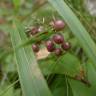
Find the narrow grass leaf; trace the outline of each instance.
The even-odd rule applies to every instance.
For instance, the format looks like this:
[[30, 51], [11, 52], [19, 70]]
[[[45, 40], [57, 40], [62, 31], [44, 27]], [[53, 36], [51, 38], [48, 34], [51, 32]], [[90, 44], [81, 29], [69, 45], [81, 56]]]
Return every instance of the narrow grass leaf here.
[[19, 75], [21, 85], [24, 96], [52, 96], [52, 95], [49, 89], [43, 76], [37, 64], [37, 62], [33, 52], [32, 53], [32, 49], [31, 46], [29, 46], [23, 47], [18, 50], [16, 49], [16, 45], [17, 46], [23, 42], [21, 41], [27, 40], [27, 38], [25, 34], [24, 29], [20, 22], [19, 22], [16, 20], [14, 20], [13, 25], [14, 30], [10, 32], [12, 40], [12, 42], [15, 52], [16, 59], [17, 63], [17, 67]]

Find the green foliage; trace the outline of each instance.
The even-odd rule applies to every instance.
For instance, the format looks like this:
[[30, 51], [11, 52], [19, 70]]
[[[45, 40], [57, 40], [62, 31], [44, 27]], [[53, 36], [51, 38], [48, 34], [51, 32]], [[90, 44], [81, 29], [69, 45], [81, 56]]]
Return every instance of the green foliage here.
[[95, 55], [96, 49], [96, 45], [95, 44], [88, 33], [77, 18], [74, 14], [66, 4], [66, 3], [62, 1], [64, 0], [57, 1], [59, 0], [49, 0], [50, 3], [55, 7], [58, 12], [62, 17], [68, 25], [70, 29], [71, 29], [73, 33], [77, 38], [82, 45], [84, 49], [84, 50], [87, 54], [89, 58], [93, 61], [94, 65], [96, 62], [96, 53]]
[[50, 91], [49, 90], [43, 77], [41, 73], [39, 68], [38, 67], [37, 62], [34, 55], [30, 46], [16, 50], [16, 46], [17, 46], [21, 43], [23, 43], [21, 42], [27, 39], [27, 38], [24, 32], [24, 29], [21, 24], [16, 21], [15, 20], [13, 24], [14, 28], [14, 29], [15, 30], [10, 32], [12, 38], [12, 42], [15, 52], [16, 59], [17, 63], [19, 76], [20, 80], [23, 93], [26, 96], [33, 96], [31, 95], [37, 96], [41, 95], [43, 96], [47, 95], [45, 96], [52, 96]]
[[[11, 89], [7, 89], [9, 90], [5, 92], [7, 93], [2, 94], [2, 96], [13, 96], [14, 95], [13, 91], [13, 87], [9, 88]], [[0, 91], [1, 94], [2, 91], [4, 90]], [[1, 95], [0, 94], [0, 96], [1, 96]]]
[[[96, 38], [96, 18], [92, 17], [85, 9], [83, 5], [84, 5], [84, 0], [30, 0], [0, 0], [0, 96], [55, 96], [95, 96], [96, 92], [96, 63], [96, 53], [95, 55], [96, 49], [96, 44], [95, 46]], [[54, 52], [47, 55], [45, 51], [45, 47], [40, 44], [40, 51], [41, 53], [39, 57], [46, 56], [42, 59], [38, 59], [38, 58], [37, 54], [33, 53], [32, 49], [31, 47], [33, 43], [36, 43], [41, 40], [44, 46], [44, 41], [45, 41], [55, 34], [55, 32], [49, 25], [50, 21], [54, 20], [52, 19], [62, 19], [66, 22], [64, 30], [60, 31], [60, 33], [64, 36], [65, 42], [67, 41], [71, 43], [71, 48], [68, 52], [63, 51], [63, 54], [60, 56], [55, 56]], [[25, 33], [33, 26], [42, 26], [45, 28], [46, 32], [41, 32], [34, 36], [28, 37], [27, 37]], [[56, 47], [61, 47], [58, 45], [56, 45]], [[15, 54], [15, 59], [14, 57]]]
[[78, 59], [73, 55], [69, 53], [65, 54], [61, 57], [58, 58], [58, 60], [56, 56], [53, 60], [52, 57], [48, 59], [48, 58], [44, 60], [41, 60], [39, 66], [40, 64], [40, 67], [42, 71], [45, 75], [54, 73], [57, 74], [64, 74], [68, 75], [72, 77], [74, 77], [79, 74], [80, 70], [80, 63]]
[[66, 76], [59, 75], [61, 76], [56, 76], [56, 80], [55, 78], [53, 82], [50, 86], [50, 87], [52, 91], [54, 96], [73, 96], [72, 93], [72, 91], [68, 83], [68, 81], [66, 77]]
[[94, 95], [93, 94], [91, 89], [90, 91], [90, 87], [86, 86], [80, 82], [78, 81], [73, 80], [69, 80], [69, 83], [72, 89], [73, 95], [74, 96], [96, 96]]

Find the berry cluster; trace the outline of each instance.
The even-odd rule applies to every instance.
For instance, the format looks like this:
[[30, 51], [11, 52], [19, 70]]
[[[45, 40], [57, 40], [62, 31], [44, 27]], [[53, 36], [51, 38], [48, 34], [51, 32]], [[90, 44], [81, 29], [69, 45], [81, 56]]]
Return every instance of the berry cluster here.
[[[70, 47], [71, 47], [69, 42], [65, 42], [64, 38], [62, 34], [55, 34], [52, 38], [51, 40], [46, 41], [46, 47], [49, 52], [53, 52], [58, 56], [62, 54], [63, 50], [66, 51], [70, 49]], [[56, 47], [57, 44], [58, 47]]]
[[[47, 47], [48, 52], [53, 52], [58, 56], [60, 56], [64, 50], [65, 51], [66, 51], [70, 49], [70, 47], [71, 47], [69, 42], [65, 42], [64, 38], [62, 34], [58, 33], [59, 34], [54, 34], [51, 39], [50, 39], [46, 41], [44, 41], [45, 43], [46, 49]], [[50, 22], [50, 26], [56, 31], [60, 31], [61, 30], [65, 27], [65, 23], [61, 20], [55, 20]], [[40, 32], [44, 31], [44, 28], [41, 26], [38, 27], [34, 26], [30, 31], [30, 35], [34, 36], [35, 35]], [[39, 49], [39, 44], [32, 44], [32, 48], [35, 53], [39, 52], [39, 51], [40, 47]]]

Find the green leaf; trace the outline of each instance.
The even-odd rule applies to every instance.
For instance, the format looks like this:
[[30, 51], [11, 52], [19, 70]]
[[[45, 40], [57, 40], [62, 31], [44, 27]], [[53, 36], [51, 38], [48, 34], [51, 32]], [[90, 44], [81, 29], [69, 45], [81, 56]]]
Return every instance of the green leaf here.
[[62, 17], [68, 25], [70, 29], [71, 29], [73, 33], [79, 41], [84, 49], [89, 58], [90, 58], [95, 65], [96, 68], [96, 45], [95, 44], [86, 30], [82, 25], [76, 16], [64, 1], [65, 0], [48, 0], [54, 7]]
[[18, 50], [16, 50], [16, 46], [17, 46], [23, 42], [21, 41], [27, 40], [27, 38], [25, 34], [25, 31], [22, 25], [18, 21], [14, 20], [13, 24], [14, 30], [13, 30], [9, 33], [11, 34], [12, 42], [15, 52], [16, 59], [17, 63], [17, 67], [19, 75], [21, 85], [24, 96], [52, 96], [50, 91], [42, 74], [37, 64], [37, 61], [32, 50], [31, 46], [23, 47]]
[[90, 62], [87, 63], [89, 64], [85, 64], [87, 77], [89, 81], [91, 84], [94, 95], [95, 96], [96, 92], [96, 69], [94, 68], [92, 63]]
[[64, 73], [74, 77], [75, 76], [79, 74], [81, 66], [80, 68], [80, 61], [77, 59], [79, 58], [77, 58], [73, 55], [69, 53], [65, 54], [67, 55], [61, 56], [63, 57], [59, 59], [61, 60], [57, 61], [59, 62], [57, 63], [61, 65], [61, 69], [64, 68], [64, 69], [62, 70], [66, 72]]
[[16, 89], [15, 92], [15, 96], [20, 96], [21, 92], [21, 90], [20, 89]]
[[78, 59], [79, 58], [77, 58], [73, 55], [69, 53], [68, 53], [66, 54], [65, 54], [61, 57], [57, 59], [58, 58], [52, 59], [54, 58], [49, 58], [48, 60], [48, 58], [44, 60], [41, 60], [39, 63], [40, 67], [42, 71], [45, 75], [54, 73], [59, 74], [65, 74], [70, 76], [73, 77], [79, 74], [80, 70], [80, 63]]
[[[9, 90], [7, 91], [3, 94], [2, 95], [3, 96], [13, 96], [14, 95], [13, 91], [13, 87], [9, 88], [11, 89], [7, 89]], [[1, 92], [0, 93], [4, 90], [3, 88], [2, 91], [0, 89]], [[0, 95], [0, 96], [1, 96], [1, 95]]]
[[74, 96], [96, 96], [94, 95], [93, 94], [93, 90], [92, 92], [91, 87], [89, 87], [79, 81], [74, 80], [70, 79], [69, 78], [69, 83], [72, 89], [73, 95]]
[[72, 93], [72, 91], [68, 83], [68, 81], [66, 77], [67, 76], [62, 75], [59, 75], [55, 76], [54, 80], [52, 80], [52, 84], [51, 82], [50, 87], [54, 96], [73, 96]]
[[86, 76], [84, 76], [88, 79], [88, 83], [89, 82], [91, 86], [89, 87], [80, 82], [75, 80], [71, 80], [70, 78], [69, 83], [72, 89], [74, 96], [95, 96], [96, 94], [96, 71], [94, 67], [93, 68], [93, 64], [88, 61], [88, 63], [86, 64], [84, 64], [84, 68], [86, 72]]

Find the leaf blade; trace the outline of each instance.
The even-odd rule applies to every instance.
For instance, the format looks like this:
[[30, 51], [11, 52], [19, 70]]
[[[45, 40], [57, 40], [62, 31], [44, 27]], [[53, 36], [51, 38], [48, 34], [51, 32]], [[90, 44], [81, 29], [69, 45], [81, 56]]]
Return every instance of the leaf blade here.
[[14, 23], [14, 30], [16, 31], [11, 31], [11, 33], [12, 43], [15, 50], [15, 54], [17, 61], [17, 67], [18, 71], [21, 84], [21, 85], [23, 92], [24, 96], [52, 96], [52, 95], [44, 79], [38, 66], [35, 57], [32, 52], [31, 46], [23, 47], [18, 50], [16, 49], [16, 45], [17, 46], [21, 43], [26, 39], [27, 39], [23, 29], [23, 27], [19, 22], [15, 20]]

